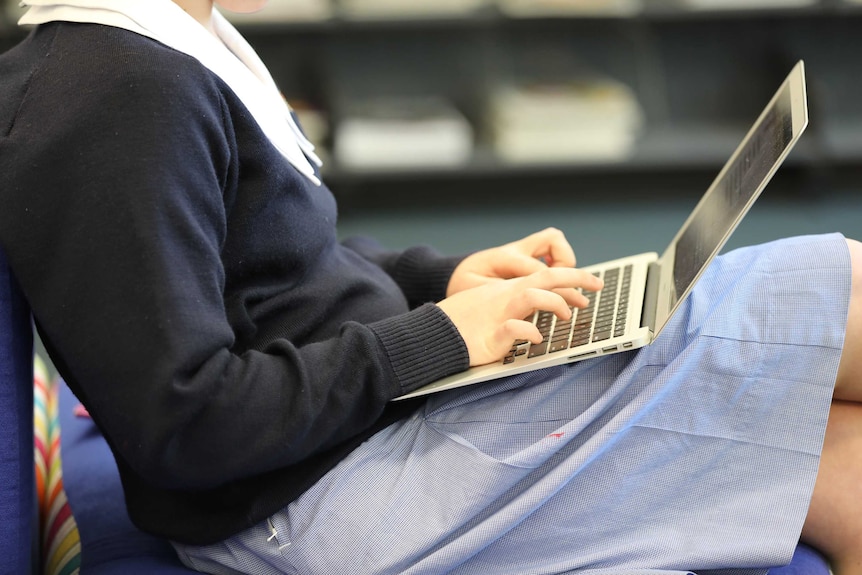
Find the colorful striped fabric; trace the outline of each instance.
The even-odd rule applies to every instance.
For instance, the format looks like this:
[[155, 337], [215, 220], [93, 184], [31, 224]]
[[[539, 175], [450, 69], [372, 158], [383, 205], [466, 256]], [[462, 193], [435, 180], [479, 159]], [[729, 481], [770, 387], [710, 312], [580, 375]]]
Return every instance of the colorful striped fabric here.
[[34, 365], [34, 411], [36, 479], [39, 502], [43, 568], [44, 575], [76, 575], [80, 572], [81, 556], [80, 536], [63, 487], [60, 447], [60, 431], [58, 415], [58, 388], [55, 382], [49, 382], [45, 363], [37, 356]]

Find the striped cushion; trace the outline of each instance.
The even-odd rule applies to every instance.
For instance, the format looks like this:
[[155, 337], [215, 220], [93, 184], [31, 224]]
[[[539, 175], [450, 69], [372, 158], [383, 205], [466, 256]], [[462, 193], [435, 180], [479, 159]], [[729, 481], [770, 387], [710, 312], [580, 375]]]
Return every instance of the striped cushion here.
[[45, 575], [70, 575], [79, 573], [81, 561], [81, 548], [79, 532], [67, 500], [63, 485], [60, 448], [60, 430], [58, 416], [58, 387], [56, 382], [49, 382], [44, 362], [37, 355], [34, 365], [34, 412], [35, 458], [37, 491], [39, 502], [42, 557]]

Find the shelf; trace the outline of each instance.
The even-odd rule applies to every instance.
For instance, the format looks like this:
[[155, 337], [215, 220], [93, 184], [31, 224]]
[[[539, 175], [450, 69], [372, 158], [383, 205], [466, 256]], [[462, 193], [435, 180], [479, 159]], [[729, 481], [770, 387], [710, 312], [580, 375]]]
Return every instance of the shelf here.
[[[813, 4], [749, 7], [758, 0], [732, 0], [736, 7], [695, 9], [681, 0], [644, 0], [634, 12], [511, 16], [493, 2], [463, 13], [441, 14], [429, 18], [407, 15], [360, 18], [336, 7], [327, 17], [288, 21], [275, 2], [258, 17], [234, 19], [236, 25], [256, 48], [289, 99], [302, 100], [321, 109], [333, 125], [347, 113], [349, 104], [379, 97], [440, 97], [458, 109], [473, 127], [478, 147], [466, 163], [447, 167], [351, 168], [330, 157], [323, 166], [327, 182], [362, 202], [366, 193], [389, 199], [405, 190], [435, 192], [435, 188], [473, 192], [517, 189], [541, 178], [542, 188], [605, 184], [610, 180], [649, 181], [659, 190], [675, 178], [694, 174], [707, 181], [717, 173], [790, 66], [799, 58], [806, 59], [813, 124], [786, 162], [800, 171], [818, 172], [823, 167], [862, 169], [862, 77], [855, 74], [851, 56], [862, 50], [857, 29], [862, 20], [862, 1], [816, 0]], [[623, 83], [632, 90], [643, 112], [645, 130], [628, 156], [618, 159], [511, 163], [499, 157], [491, 147], [488, 111], [491, 97], [502, 85], [587, 79], [593, 74]], [[0, 35], [0, 51], [25, 36], [13, 23], [23, 10], [0, 0]]]
[[[347, 31], [380, 30], [394, 29], [403, 30], [441, 29], [508, 26], [528, 22], [555, 21], [583, 21], [682, 22], [696, 20], [738, 20], [768, 18], [802, 18], [862, 15], [862, 3], [839, 0], [817, 0], [812, 5], [715, 8], [710, 7], [698, 8], [685, 5], [683, 0], [645, 0], [646, 4], [633, 12], [580, 12], [543, 14], [539, 12], [531, 16], [506, 15], [497, 5], [489, 5], [461, 13], [425, 15], [396, 14], [390, 17], [374, 15], [366, 17], [355, 16], [334, 6], [330, 15], [320, 18], [307, 18], [291, 19], [279, 16], [268, 16], [265, 8], [259, 15], [241, 16], [226, 14], [243, 33], [251, 35], [264, 35], [298, 33], [335, 33]], [[14, 24], [23, 11], [11, 2], [4, 7], [0, 4], [0, 37], [21, 37], [25, 34]]]
[[647, 0], [645, 5], [633, 11], [581, 12], [573, 10], [568, 13], [559, 11], [543, 13], [538, 11], [533, 15], [507, 15], [496, 5], [489, 5], [461, 13], [424, 15], [395, 14], [390, 17], [374, 15], [362, 17], [347, 13], [335, 7], [329, 17], [313, 20], [295, 20], [267, 17], [266, 9], [256, 16], [231, 17], [237, 27], [249, 33], [279, 33], [283, 31], [316, 32], [326, 32], [392, 29], [447, 29], [453, 27], [483, 27], [516, 25], [520, 22], [529, 22], [555, 20], [568, 21], [653, 21], [728, 20], [742, 20], [754, 18], [801, 18], [862, 15], [862, 3], [848, 2], [841, 0], [817, 0], [810, 4], [778, 6], [760, 6], [720, 8], [686, 6], [683, 0]]
[[[374, 15], [367, 17], [353, 15], [336, 6], [332, 8], [331, 15], [320, 18], [289, 19], [278, 15], [269, 16], [266, 8], [259, 15], [237, 16], [226, 13], [238, 28], [247, 34], [324, 33], [351, 30], [419, 29], [465, 27], [500, 26], [532, 21], [555, 20], [571, 21], [575, 20], [594, 21], [600, 20], [625, 21], [680, 21], [710, 19], [742, 19], [772, 17], [789, 18], [801, 18], [862, 15], [862, 3], [842, 0], [817, 0], [809, 5], [765, 6], [720, 8], [687, 6], [683, 0], [643, 0], [643, 5], [632, 12], [555, 12], [551, 14], [537, 13], [531, 16], [508, 16], [494, 3], [473, 10], [448, 14], [420, 15], [397, 14], [390, 17]], [[14, 23], [23, 11], [13, 1], [5, 4], [0, 3], [0, 36], [23, 36]]]
[[[525, 177], [540, 175], [551, 176], [565, 176], [688, 171], [704, 171], [717, 173], [741, 141], [748, 127], [738, 123], [733, 126], [705, 125], [654, 129], [644, 134], [638, 141], [630, 156], [616, 160], [610, 159], [602, 161], [584, 160], [515, 163], [502, 160], [488, 147], [479, 147], [468, 163], [444, 167], [410, 167], [355, 169], [342, 167], [333, 158], [325, 162], [323, 174], [328, 183], [347, 184], [409, 180], [435, 180]], [[806, 133], [787, 160], [786, 165], [805, 165], [824, 160], [841, 163], [862, 161], [862, 125], [858, 124], [831, 131], [824, 141], [813, 132]]]
[[642, 13], [643, 17], [652, 20], [677, 20], [681, 21], [706, 19], [715, 20], [777, 18], [797, 18], [826, 17], [838, 14], [860, 14], [862, 6], [838, 0], [816, 0], [812, 2], [790, 2], [782, 6], [771, 6], [768, 2], [760, 5], [754, 0], [744, 3], [737, 0], [736, 5], [731, 4], [719, 7], [717, 2], [713, 1], [714, 6], [686, 6], [677, 1], [670, 0], [654, 2], [646, 7]]

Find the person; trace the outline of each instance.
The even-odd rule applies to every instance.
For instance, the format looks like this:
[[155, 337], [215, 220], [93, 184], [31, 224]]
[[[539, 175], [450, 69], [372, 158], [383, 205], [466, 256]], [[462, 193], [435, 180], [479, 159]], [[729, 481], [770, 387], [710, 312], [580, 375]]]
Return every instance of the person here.
[[[446, 375], [500, 359], [515, 339], [537, 340], [537, 330], [522, 318], [539, 308], [567, 317], [601, 281], [577, 268], [573, 250], [560, 230], [548, 229], [502, 246], [455, 258], [422, 246], [393, 252], [366, 238], [336, 239], [336, 201], [321, 180], [319, 162], [259, 58], [208, 0], [25, 0], [30, 36], [0, 57], [0, 238], [52, 360], [103, 432], [117, 460], [131, 518], [142, 529], [170, 539], [185, 564], [206, 573], [719, 573], [761, 573], [788, 560], [800, 536], [828, 555], [837, 575], [862, 574], [862, 246], [837, 234], [793, 238], [733, 251], [716, 259], [661, 337], [649, 347], [407, 401], [390, 400]], [[266, 0], [218, 0], [225, 10], [261, 9]]]

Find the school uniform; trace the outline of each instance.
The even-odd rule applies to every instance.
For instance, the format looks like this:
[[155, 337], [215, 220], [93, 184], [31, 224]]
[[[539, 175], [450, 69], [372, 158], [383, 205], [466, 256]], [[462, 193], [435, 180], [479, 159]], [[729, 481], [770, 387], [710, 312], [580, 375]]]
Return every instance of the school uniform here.
[[404, 402], [389, 400], [468, 366], [466, 347], [448, 317], [436, 306], [459, 259], [422, 247], [392, 253], [365, 239], [337, 241], [335, 200], [320, 179], [319, 163], [250, 47], [217, 15], [216, 39], [168, 0], [74, 1], [57, 6], [38, 0], [28, 21], [39, 26], [24, 43], [0, 58], [4, 98], [0, 112], [0, 171], [9, 177], [1, 192], [0, 239], [30, 303], [41, 334], [64, 376], [102, 429], [118, 461], [131, 518], [140, 528], [172, 539], [186, 564], [211, 573], [708, 573], [736, 567], [735, 573], [760, 573], [791, 558], [810, 501], [843, 341], [850, 291], [849, 254], [841, 235], [796, 238], [734, 252], [717, 259], [657, 341], [644, 349]]

